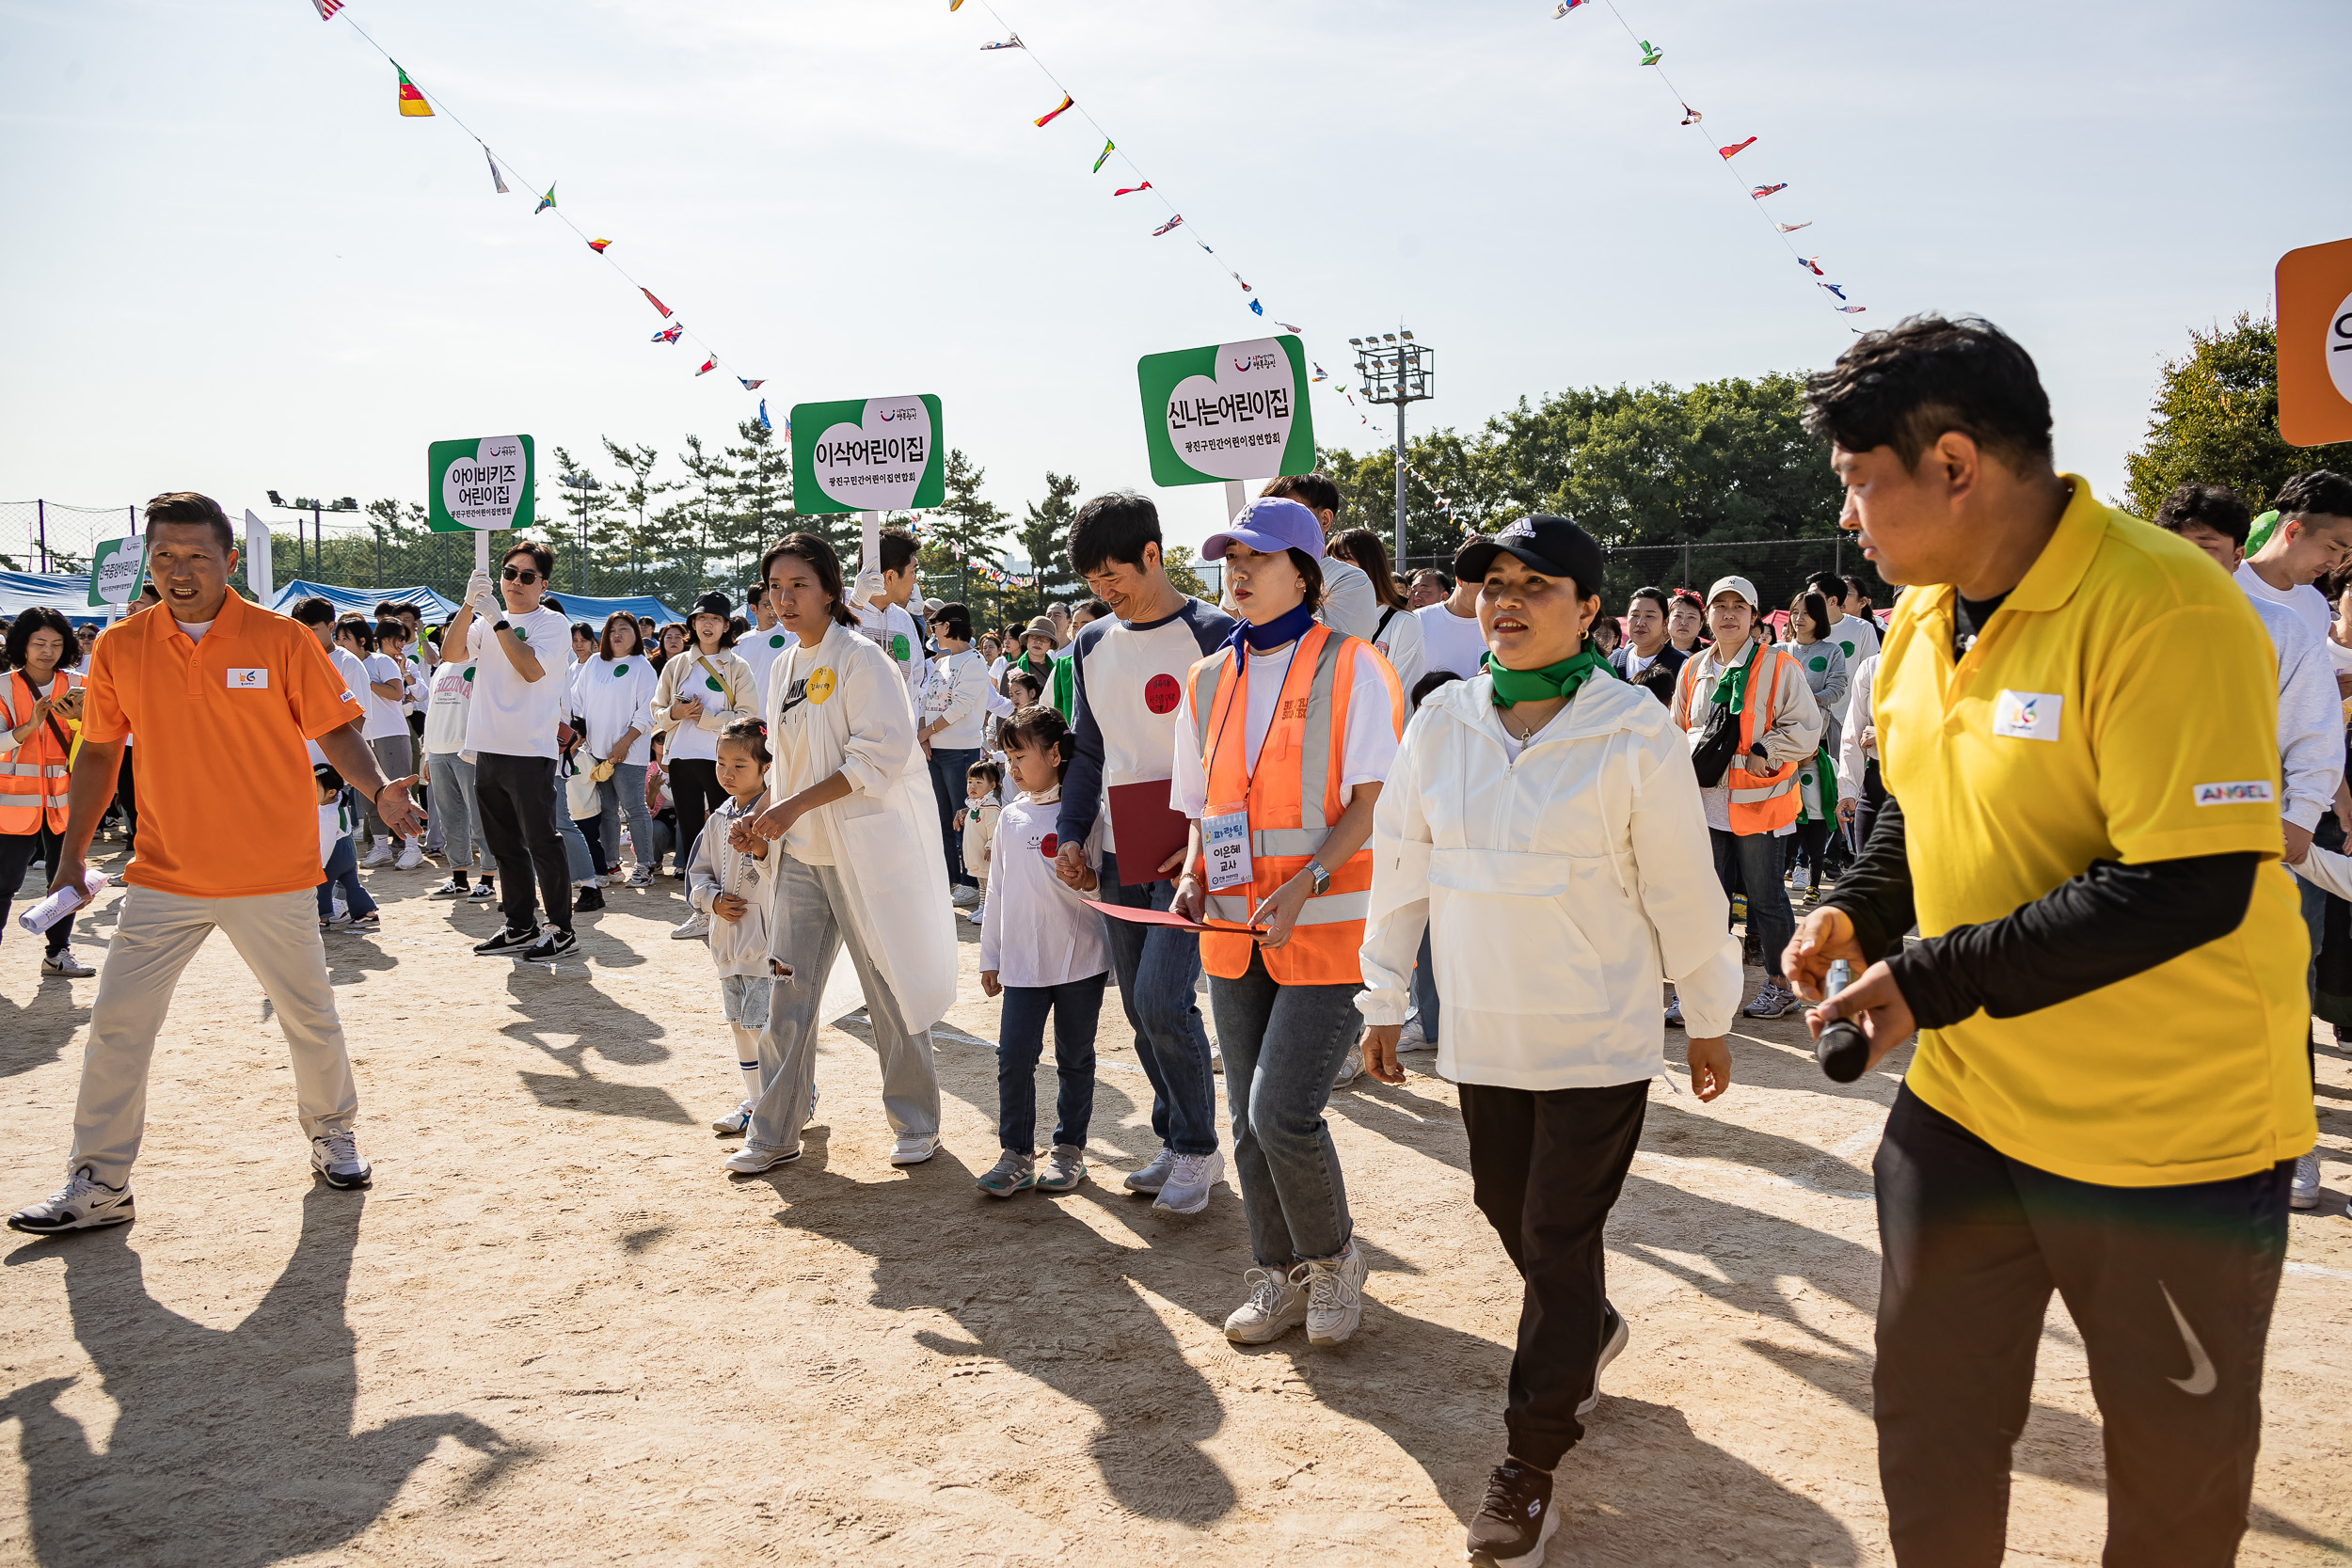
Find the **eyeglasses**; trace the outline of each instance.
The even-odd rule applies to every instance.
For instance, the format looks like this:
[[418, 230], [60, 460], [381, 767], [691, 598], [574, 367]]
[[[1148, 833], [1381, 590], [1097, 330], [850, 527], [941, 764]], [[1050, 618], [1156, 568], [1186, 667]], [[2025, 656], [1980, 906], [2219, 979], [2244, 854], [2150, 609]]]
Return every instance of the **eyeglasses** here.
[[501, 579], [527, 586], [535, 584], [542, 580], [540, 574], [536, 570], [507, 567], [501, 570]]

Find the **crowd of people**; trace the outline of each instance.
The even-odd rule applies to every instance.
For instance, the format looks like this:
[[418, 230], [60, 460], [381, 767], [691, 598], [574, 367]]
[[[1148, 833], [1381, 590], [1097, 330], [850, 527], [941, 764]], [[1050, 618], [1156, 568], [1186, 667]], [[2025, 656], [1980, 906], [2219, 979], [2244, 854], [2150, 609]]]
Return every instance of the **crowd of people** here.
[[[922, 1164], [941, 1148], [931, 1031], [959, 997], [958, 911], [977, 928], [980, 991], [998, 1001], [998, 1158], [977, 1181], [995, 1200], [1086, 1182], [1100, 1011], [1114, 984], [1152, 1092], [1152, 1157], [1120, 1181], [1171, 1216], [1200, 1215], [1232, 1166], [1252, 1258], [1224, 1330], [1234, 1342], [1340, 1344], [1359, 1330], [1371, 1270], [1326, 1104], [1359, 1071], [1393, 1085], [1417, 1049], [1458, 1089], [1476, 1202], [1524, 1282], [1500, 1462], [1468, 1533], [1473, 1561], [1538, 1564], [1559, 1519], [1552, 1486], [1632, 1328], [1607, 1297], [1604, 1238], [1674, 1029], [1697, 1099], [1724, 1094], [1740, 1017], [1859, 1026], [1874, 1060], [1919, 1034], [1875, 1164], [1884, 1259], [1875, 1408], [1893, 1543], [1903, 1563], [1994, 1563], [2002, 1555], [2009, 1460], [2049, 1292], [2062, 1291], [2089, 1347], [2107, 1434], [2111, 1560], [2225, 1563], [2247, 1520], [2263, 1351], [2290, 1210], [2317, 1201], [2311, 1016], [2331, 947], [2344, 948], [2352, 613], [2315, 586], [2352, 566], [2352, 480], [2321, 470], [2289, 481], [2263, 518], [2226, 488], [2185, 485], [2143, 524], [2052, 466], [2049, 405], [2026, 351], [1986, 323], [1928, 317], [1862, 338], [1807, 392], [1866, 555], [1901, 594], [1883, 624], [1862, 578], [1822, 574], [1772, 607], [1742, 575], [1602, 606], [1603, 548], [1570, 518], [1530, 514], [1405, 577], [1322, 473], [1274, 480], [1201, 548], [1224, 569], [1217, 605], [1171, 583], [1152, 501], [1114, 490], [1079, 508], [1068, 554], [1092, 597], [996, 628], [917, 592], [914, 536], [894, 528], [853, 578], [825, 538], [795, 531], [769, 546], [743, 608], [713, 590], [678, 624], [566, 617], [548, 545], [515, 542], [438, 628], [395, 602], [360, 616], [310, 598], [278, 617], [228, 591], [234, 539], [216, 504], [182, 492], [148, 510], [154, 603], [92, 641], [46, 610], [9, 629], [0, 780], [0, 890], [40, 863], [55, 888], [82, 887], [91, 838], [117, 809], [138, 834], [91, 1017], [65, 1188], [8, 1222], [41, 1234], [128, 1221], [148, 1060], [176, 975], [211, 928], [228, 929], [284, 1024], [314, 1169], [332, 1186], [370, 1180], [322, 942], [381, 923], [363, 873], [444, 868], [430, 896], [501, 906], [484, 957], [560, 961], [610, 884], [681, 878], [737, 1075], [713, 1123], [738, 1178], [790, 1166], [816, 1109], [819, 1001], [843, 947], [864, 992], [894, 1164]], [[1035, 1080], [1050, 1022], [1058, 1092], [1041, 1138]], [[46, 971], [79, 975], [65, 920], [48, 929]]]

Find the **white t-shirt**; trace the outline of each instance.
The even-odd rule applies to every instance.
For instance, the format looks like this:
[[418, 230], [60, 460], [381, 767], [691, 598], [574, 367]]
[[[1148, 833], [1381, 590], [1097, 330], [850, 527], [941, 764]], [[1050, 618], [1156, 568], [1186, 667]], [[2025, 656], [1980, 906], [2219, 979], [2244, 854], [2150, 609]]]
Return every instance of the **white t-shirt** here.
[[[1109, 966], [1104, 919], [1083, 900], [1102, 894], [1078, 894], [1055, 873], [1059, 790], [1040, 799], [1023, 793], [1001, 811], [991, 843], [988, 889], [983, 909], [980, 968], [995, 971], [1001, 985], [1042, 989], [1105, 974]], [[1088, 846], [1088, 863], [1100, 865], [1099, 842]], [[1098, 817], [1095, 837], [1099, 840], [1102, 818]]]
[[1423, 673], [1448, 670], [1467, 680], [1476, 675], [1487, 650], [1476, 616], [1456, 616], [1443, 600], [1414, 611], [1422, 627]]
[[[366, 670], [360, 659], [339, 643], [326, 648], [330, 660], [345, 680], [345, 691], [354, 701], [364, 703], [368, 696]], [[306, 742], [311, 763], [315, 766], [328, 760], [316, 739]], [[203, 629], [209, 629], [210, 623], [206, 623]]]
[[1397, 609], [1391, 613], [1386, 606], [1381, 608], [1385, 625], [1375, 616], [1376, 636], [1366, 639], [1388, 659], [1397, 675], [1402, 689], [1409, 704], [1412, 689], [1427, 670], [1422, 629], [1417, 613], [1408, 610]]
[[1337, 557], [1326, 557], [1322, 562], [1326, 594], [1316, 617], [1333, 629], [1370, 641], [1382, 607], [1365, 572], [1352, 562]]
[[752, 670], [757, 691], [757, 712], [764, 714], [767, 709], [771, 668], [787, 648], [797, 643], [797, 637], [779, 626], [763, 631], [755, 630], [739, 639], [734, 650]]
[[[1354, 662], [1346, 733], [1342, 743], [1341, 803], [1346, 806], [1358, 784], [1385, 782], [1399, 747], [1399, 732], [1393, 722], [1385, 683], [1378, 663], [1359, 657]], [[1245, 768], [1253, 773], [1297, 644], [1272, 653], [1250, 655], [1243, 739]], [[1174, 767], [1169, 801], [1171, 808], [1196, 819], [1206, 814], [1208, 786], [1187, 681], [1176, 714]]]
[[180, 622], [175, 619], [175, 626], [194, 641], [199, 642], [214, 623], [210, 621], [199, 623]]
[[[582, 661], [571, 678], [571, 709], [586, 725], [585, 744], [590, 756], [626, 766], [643, 766], [650, 759], [651, 705], [660, 681], [648, 659], [633, 653], [611, 661], [600, 657]], [[611, 749], [631, 726], [638, 732], [626, 755], [615, 755]]]
[[544, 674], [536, 682], [525, 680], [499, 642], [492, 622], [476, 613], [469, 633], [469, 650], [475, 671], [468, 721], [467, 750], [479, 754], [556, 758], [559, 750], [556, 733], [565, 692], [564, 672], [568, 653], [569, 622], [564, 613], [544, 608], [523, 617], [508, 617], [512, 629], [539, 660]]
[[1880, 636], [1876, 627], [1867, 618], [1844, 616], [1834, 622], [1828, 638], [1838, 646], [1850, 670], [1862, 658], [1874, 656], [1881, 651]]
[[449, 754], [466, 752], [472, 665], [469, 660], [444, 660], [434, 667], [429, 688], [423, 740], [427, 754]]
[[362, 662], [364, 677], [369, 684], [358, 692], [367, 709], [361, 736], [370, 740], [406, 734], [404, 699], [400, 698], [385, 699], [373, 690], [373, 683], [399, 682], [405, 686], [405, 673], [400, 661], [379, 652], [367, 656]]
[[868, 606], [855, 606], [861, 631], [888, 653], [898, 664], [912, 699], [927, 677], [928, 665], [923, 652], [924, 631], [905, 608], [893, 604], [879, 611]]
[[2328, 637], [2334, 619], [2328, 600], [2314, 585], [2299, 584], [2282, 592], [2274, 588], [2255, 572], [2250, 562], [2242, 562], [2234, 574], [2235, 579], [2249, 597], [2265, 600], [2281, 605], [2297, 614], [2324, 639]]

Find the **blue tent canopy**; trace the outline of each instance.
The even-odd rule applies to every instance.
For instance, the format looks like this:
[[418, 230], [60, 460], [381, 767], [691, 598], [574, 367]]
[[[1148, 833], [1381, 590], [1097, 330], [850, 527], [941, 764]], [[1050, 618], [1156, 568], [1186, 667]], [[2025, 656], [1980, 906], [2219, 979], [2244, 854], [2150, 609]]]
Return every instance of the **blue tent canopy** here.
[[108, 615], [105, 607], [89, 607], [87, 574], [37, 574], [0, 570], [0, 615], [10, 621], [27, 609], [46, 607], [60, 610], [72, 624], [103, 624]]
[[559, 601], [567, 619], [576, 623], [583, 621], [599, 629], [612, 612], [626, 612], [640, 618], [651, 617], [659, 624], [684, 621], [684, 617], [656, 598], [646, 595], [607, 598], [592, 598], [559, 589], [551, 596]]
[[324, 597], [333, 604], [339, 616], [347, 610], [370, 614], [378, 603], [388, 602], [417, 607], [428, 623], [445, 623], [458, 606], [428, 588], [421, 586], [378, 590], [358, 590], [296, 580], [285, 584], [274, 597], [270, 609], [286, 613], [295, 602], [312, 596]]

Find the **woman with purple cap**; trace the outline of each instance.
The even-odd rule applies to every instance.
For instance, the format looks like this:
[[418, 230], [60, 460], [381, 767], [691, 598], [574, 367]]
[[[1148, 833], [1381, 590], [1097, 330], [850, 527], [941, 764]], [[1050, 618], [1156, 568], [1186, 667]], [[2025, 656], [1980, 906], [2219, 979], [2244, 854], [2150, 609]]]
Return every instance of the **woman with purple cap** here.
[[1477, 586], [1477, 620], [1487, 647], [1483, 673], [1431, 692], [1407, 726], [1374, 821], [1374, 875], [1362, 963], [1365, 1067], [1380, 1082], [1404, 1082], [1394, 1055], [1424, 928], [1446, 1008], [1436, 1069], [1457, 1085], [1476, 1199], [1525, 1282], [1505, 1418], [1508, 1449], [1468, 1531], [1472, 1563], [1538, 1565], [1557, 1521], [1551, 1472], [1585, 1431], [1602, 1369], [1627, 1343], [1628, 1326], [1605, 1298], [1603, 1231], [1640, 1139], [1650, 1079], [1664, 1069], [1660, 980], [1677, 981], [1690, 1036], [1686, 1053], [1694, 1095], [1708, 1101], [1730, 1082], [1724, 1036], [1740, 1002], [1741, 974], [1687, 747], [1666, 710], [1645, 690], [1615, 678], [1591, 641], [1603, 564], [1598, 546], [1567, 518], [1535, 515], [1465, 546], [1455, 559], [1462, 583]]
[[1368, 643], [1318, 624], [1324, 541], [1316, 515], [1294, 499], [1260, 497], [1202, 546], [1202, 559], [1221, 560], [1240, 622], [1226, 644], [1191, 669], [1178, 709], [1170, 805], [1193, 821], [1173, 911], [1213, 924], [1200, 944], [1226, 1070], [1235, 1160], [1256, 1266], [1246, 1275], [1249, 1294], [1225, 1323], [1230, 1340], [1264, 1344], [1303, 1323], [1313, 1345], [1344, 1341], [1359, 1323], [1367, 1258], [1356, 1243], [1338, 1157], [1322, 1113], [1357, 1031], [1360, 949], [1374, 873], [1369, 841], [1375, 805], [1396, 752], [1405, 702], [1392, 669]]

